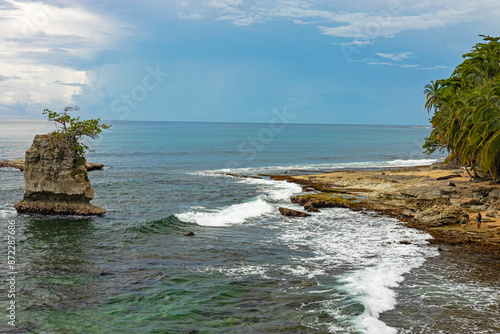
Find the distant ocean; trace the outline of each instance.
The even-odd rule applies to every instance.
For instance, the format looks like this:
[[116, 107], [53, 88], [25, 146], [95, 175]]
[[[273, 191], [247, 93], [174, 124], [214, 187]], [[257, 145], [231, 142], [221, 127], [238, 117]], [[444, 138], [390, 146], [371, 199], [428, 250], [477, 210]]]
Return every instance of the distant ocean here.
[[[148, 122], [112, 121], [113, 127], [95, 141], [88, 141], [93, 151], [87, 154], [87, 161], [105, 164], [105, 170], [89, 172], [89, 176], [96, 193], [93, 203], [108, 210], [105, 216], [96, 218], [17, 215], [12, 206], [22, 199], [24, 188], [23, 172], [9, 168], [0, 168], [0, 239], [2, 280], [6, 277], [7, 223], [15, 219], [17, 234], [17, 327], [13, 330], [7, 323], [7, 301], [0, 297], [0, 333], [371, 333], [500, 333], [499, 303], [500, 299], [499, 264], [474, 255], [458, 252], [453, 248], [429, 245], [427, 234], [404, 226], [394, 219], [336, 208], [325, 209], [309, 218], [285, 218], [278, 213], [278, 206], [301, 209], [290, 203], [289, 197], [303, 191], [299, 185], [267, 179], [239, 178], [225, 174], [253, 175], [274, 173], [428, 165], [444, 157], [439, 155], [429, 158], [422, 154], [423, 139], [431, 132], [426, 126], [332, 125]], [[53, 125], [45, 121], [0, 120], [0, 159], [23, 158], [35, 135], [53, 131]], [[194, 231], [193, 238], [183, 235]]]

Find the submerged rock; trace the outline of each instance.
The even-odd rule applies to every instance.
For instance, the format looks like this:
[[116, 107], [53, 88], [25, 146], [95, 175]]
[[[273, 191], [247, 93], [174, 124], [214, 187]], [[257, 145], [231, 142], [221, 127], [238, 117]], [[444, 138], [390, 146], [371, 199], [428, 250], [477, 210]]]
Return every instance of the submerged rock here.
[[69, 148], [63, 149], [57, 148], [55, 143], [57, 139], [52, 132], [51, 134], [35, 136], [32, 146], [26, 152], [24, 168], [25, 188], [24, 199], [14, 206], [18, 213], [29, 213], [49, 215], [103, 215], [107, 210], [90, 204], [95, 193], [89, 181], [84, 158], [79, 158], [74, 150]]

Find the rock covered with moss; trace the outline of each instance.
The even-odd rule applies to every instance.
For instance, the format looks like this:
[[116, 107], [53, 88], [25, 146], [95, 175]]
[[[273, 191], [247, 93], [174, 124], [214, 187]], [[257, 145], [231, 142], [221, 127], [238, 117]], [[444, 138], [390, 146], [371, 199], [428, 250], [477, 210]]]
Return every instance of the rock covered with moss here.
[[35, 136], [32, 146], [26, 151], [24, 169], [25, 187], [24, 200], [14, 206], [19, 213], [30, 213], [52, 215], [103, 215], [106, 211], [105, 209], [89, 204], [95, 194], [88, 177], [84, 158], [80, 158], [71, 145], [57, 145], [58, 137], [53, 133]]

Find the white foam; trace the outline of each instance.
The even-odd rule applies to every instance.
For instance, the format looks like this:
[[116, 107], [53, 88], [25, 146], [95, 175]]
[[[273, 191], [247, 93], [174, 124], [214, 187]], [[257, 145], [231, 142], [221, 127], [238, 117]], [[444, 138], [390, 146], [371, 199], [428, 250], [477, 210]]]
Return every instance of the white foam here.
[[273, 206], [266, 202], [261, 196], [254, 198], [251, 201], [209, 211], [189, 211], [184, 213], [176, 214], [177, 218], [183, 221], [195, 223], [202, 226], [221, 227], [244, 223], [248, 219], [257, 217], [273, 211]]
[[256, 179], [249, 178], [238, 181], [241, 183], [253, 184], [259, 186], [259, 190], [270, 199], [276, 201], [288, 201], [291, 196], [302, 192], [302, 187], [297, 184], [284, 181], [277, 181], [262, 179]]
[[[294, 224], [288, 224], [286, 233], [282, 234], [282, 239], [291, 245], [307, 247], [313, 250], [316, 256], [300, 260], [309, 268], [342, 267], [352, 268], [337, 278], [341, 289], [350, 299], [362, 304], [365, 308], [365, 312], [361, 315], [349, 320], [349, 325], [360, 332], [373, 334], [385, 333], [389, 334], [396, 333], [395, 329], [389, 327], [378, 319], [381, 313], [393, 309], [396, 304], [396, 295], [394, 290], [404, 279], [403, 275], [413, 269], [422, 265], [427, 257], [438, 255], [437, 251], [432, 248], [421, 246], [427, 243], [428, 235], [419, 231], [399, 226], [397, 220], [384, 217], [372, 216], [352, 212], [346, 209], [325, 209], [320, 213], [304, 219], [300, 225]], [[335, 306], [325, 303], [325, 309], [330, 315], [335, 316]], [[399, 241], [408, 241], [412, 244], [399, 244]], [[316, 274], [316, 269], [309, 272]]]
[[407, 167], [416, 166], [429, 165], [434, 163], [438, 161], [437, 159], [431, 159], [403, 160], [398, 159], [391, 161], [387, 162], [388, 167], [389, 166], [400, 167]]
[[16, 210], [14, 209], [12, 204], [6, 204], [1, 206], [0, 207], [0, 217], [3, 218], [12, 217], [16, 215]]
[[276, 211], [270, 202], [278, 201], [289, 200], [289, 197], [302, 191], [301, 186], [283, 181], [276, 181], [260, 179], [238, 179], [238, 183], [243, 183], [256, 185], [262, 194], [246, 202], [225, 207], [208, 210], [202, 207], [192, 207], [188, 212], [176, 214], [177, 218], [183, 221], [195, 223], [202, 226], [223, 227], [237, 224], [241, 224], [248, 220]]
[[325, 274], [325, 270], [320, 268], [311, 269], [300, 265], [295, 266], [287, 265], [286, 265], [281, 267], [282, 270], [288, 272], [292, 275], [312, 279], [317, 276]]
[[409, 167], [429, 165], [442, 160], [443, 159], [395, 159], [395, 160], [375, 162], [375, 161], [336, 163], [313, 164], [309, 164], [285, 166], [252, 167], [238, 168], [232, 169], [228, 168], [215, 170], [200, 171], [192, 173], [197, 175], [218, 176], [229, 176], [225, 173], [240, 174], [255, 174], [271, 172], [282, 172], [292, 170], [322, 170], [324, 169], [333, 170], [358, 168], [361, 169], [395, 167]]
[[267, 275], [269, 269], [267, 267], [258, 265], [248, 265], [242, 264], [237, 266], [231, 267], [216, 267], [210, 266], [206, 267], [201, 271], [206, 272], [213, 272], [223, 274], [223, 275], [238, 278], [244, 278], [250, 276], [258, 276], [262, 278], [269, 278]]

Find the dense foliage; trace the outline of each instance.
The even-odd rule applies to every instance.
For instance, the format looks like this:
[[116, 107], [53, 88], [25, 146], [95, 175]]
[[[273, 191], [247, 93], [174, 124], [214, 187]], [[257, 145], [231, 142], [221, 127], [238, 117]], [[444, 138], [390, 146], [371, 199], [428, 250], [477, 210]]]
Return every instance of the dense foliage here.
[[49, 121], [54, 121], [56, 125], [55, 138], [57, 139], [55, 145], [59, 148], [59, 152], [63, 153], [65, 149], [69, 148], [74, 150], [78, 156], [83, 158], [84, 153], [90, 148], [79, 140], [84, 136], [96, 139], [103, 129], [108, 129], [112, 126], [101, 123], [99, 118], [87, 120], [80, 120], [80, 116], [74, 117], [71, 116], [69, 112], [78, 111], [80, 107], [66, 107], [59, 113], [46, 109], [42, 112], [47, 117]]
[[488, 173], [496, 180], [500, 170], [500, 37], [481, 36], [484, 42], [476, 44], [469, 53], [463, 55], [464, 61], [456, 67], [450, 78], [441, 80], [433, 81], [425, 86], [424, 93], [427, 99], [425, 107], [429, 112], [433, 110], [434, 114], [431, 120], [433, 128], [423, 147], [428, 155], [438, 149], [449, 153], [448, 161], [455, 160], [466, 166]]

